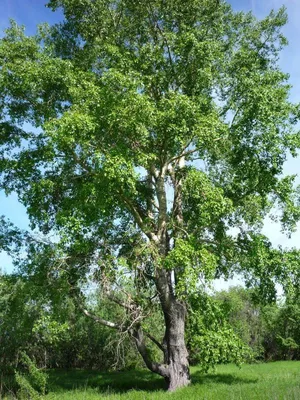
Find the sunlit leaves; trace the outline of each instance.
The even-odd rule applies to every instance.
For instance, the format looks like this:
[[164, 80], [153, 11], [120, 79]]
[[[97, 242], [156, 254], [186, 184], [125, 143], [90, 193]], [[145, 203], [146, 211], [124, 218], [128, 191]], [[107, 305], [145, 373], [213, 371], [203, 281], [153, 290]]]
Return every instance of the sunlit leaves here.
[[229, 362], [234, 362], [239, 365], [246, 359], [251, 359], [251, 350], [247, 346], [234, 331], [226, 319], [226, 314], [219, 303], [213, 298], [204, 293], [190, 297], [191, 308], [188, 321], [187, 340], [191, 353], [191, 358], [193, 361], [201, 364], [203, 371], [207, 371], [210, 368], [215, 366], [220, 363]]
[[189, 169], [184, 182], [183, 191], [184, 211], [186, 219], [192, 228], [202, 230], [211, 228], [222, 218], [224, 218], [232, 213], [232, 203], [224, 194], [223, 189], [213, 184], [204, 172], [193, 169]]
[[[292, 232], [300, 218], [298, 193], [293, 186], [293, 179], [281, 176], [288, 152], [296, 157], [300, 142], [296, 127], [299, 117], [299, 107], [290, 102], [288, 76], [278, 68], [278, 54], [286, 42], [280, 30], [286, 21], [286, 12], [282, 9], [259, 21], [252, 14], [234, 13], [228, 4], [211, 0], [162, 2], [157, 0], [142, 2], [106, 0], [51, 0], [48, 5], [52, 9], [62, 8], [66, 19], [55, 27], [41, 26], [36, 36], [28, 38], [14, 22], [0, 43], [0, 109], [2, 121], [0, 128], [2, 188], [8, 193], [15, 190], [28, 211], [32, 225], [45, 233], [53, 231], [61, 241], [61, 252], [75, 257], [72, 273], [77, 278], [95, 265], [111, 268], [115, 277], [118, 267], [117, 257], [122, 256], [131, 275], [140, 268], [150, 280], [162, 266], [176, 275], [174, 292], [184, 296], [187, 289], [196, 289], [199, 278], [209, 281], [216, 277], [246, 270], [248, 280], [255, 284], [262, 282], [274, 293], [274, 282], [266, 276], [278, 269], [279, 256], [259, 234], [265, 217], [269, 214], [273, 205], [279, 205], [281, 212], [280, 220], [285, 231]], [[24, 122], [39, 129], [30, 134], [19, 128]], [[75, 252], [86, 258], [85, 268], [76, 259]]]

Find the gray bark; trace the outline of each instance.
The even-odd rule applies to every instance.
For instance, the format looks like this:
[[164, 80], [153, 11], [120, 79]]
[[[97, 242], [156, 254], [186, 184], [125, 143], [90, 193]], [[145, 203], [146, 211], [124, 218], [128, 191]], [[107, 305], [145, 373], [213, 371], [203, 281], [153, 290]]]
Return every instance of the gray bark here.
[[146, 365], [151, 371], [164, 377], [169, 391], [174, 391], [180, 387], [187, 386], [190, 382], [190, 374], [189, 369], [188, 354], [185, 343], [184, 337], [185, 323], [186, 309], [185, 305], [173, 299], [168, 306], [168, 310], [164, 310], [166, 330], [163, 342], [164, 362], [160, 364], [151, 360], [151, 357], [145, 344], [143, 332], [141, 326], [136, 327], [132, 332], [137, 348], [143, 359]]
[[188, 357], [188, 353], [186, 348], [184, 335], [185, 331], [185, 325], [186, 309], [185, 305], [173, 299], [168, 310], [164, 313], [165, 319], [166, 330], [164, 339], [167, 347], [166, 355], [168, 368], [168, 376], [166, 379], [169, 391], [173, 391], [180, 387], [188, 385], [190, 382], [190, 378]]
[[[158, 266], [156, 270], [154, 279], [159, 297], [165, 321], [165, 332], [163, 343], [158, 346], [163, 352], [163, 363], [158, 363], [153, 361], [147, 349], [142, 328], [139, 324], [134, 327], [131, 334], [135, 341], [136, 346], [146, 365], [150, 370], [164, 377], [169, 391], [173, 391], [190, 383], [190, 378], [188, 356], [184, 337], [185, 331], [186, 305], [177, 299], [175, 294], [171, 277], [171, 271], [166, 270]], [[149, 176], [155, 180], [155, 185], [157, 197], [158, 214], [157, 229], [155, 232], [151, 232], [148, 236], [153, 243], [162, 259], [167, 255], [170, 249], [170, 240], [167, 229], [168, 216], [166, 188], [165, 185], [165, 176], [168, 166], [166, 165], [159, 171], [149, 171]], [[173, 177], [172, 177], [175, 188], [175, 195], [173, 209], [173, 215], [177, 221], [178, 229], [182, 224], [182, 209], [181, 176], [177, 180], [172, 171]], [[180, 157], [178, 163], [180, 169], [184, 164], [184, 157]], [[149, 201], [148, 208], [148, 214], [151, 218], [152, 207]]]
[[184, 303], [177, 300], [173, 292], [169, 271], [160, 270], [156, 281], [157, 289], [160, 295], [160, 299], [165, 321], [165, 333], [163, 341], [164, 353], [164, 363], [167, 367], [167, 376], [164, 376], [168, 386], [168, 391], [173, 391], [180, 387], [188, 385], [190, 381], [188, 354], [185, 343], [185, 329], [186, 307]]

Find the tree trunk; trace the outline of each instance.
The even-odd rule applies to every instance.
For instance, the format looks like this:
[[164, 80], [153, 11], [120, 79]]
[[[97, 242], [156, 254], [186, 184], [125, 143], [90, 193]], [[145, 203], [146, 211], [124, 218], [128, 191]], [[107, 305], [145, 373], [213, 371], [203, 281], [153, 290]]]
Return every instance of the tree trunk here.
[[156, 285], [159, 295], [165, 322], [165, 333], [162, 346], [164, 350], [164, 365], [166, 369], [166, 375], [161, 374], [165, 379], [169, 391], [173, 391], [180, 387], [187, 386], [190, 382], [188, 355], [187, 349], [185, 343], [185, 330], [186, 308], [185, 302], [177, 300], [173, 291], [171, 276], [171, 272], [163, 269], [158, 269], [157, 272]]
[[158, 345], [164, 354], [164, 360], [162, 363], [158, 363], [152, 360], [151, 355], [147, 348], [142, 327], [138, 323], [130, 332], [131, 336], [135, 339], [136, 346], [146, 365], [151, 371], [160, 375], [166, 380], [168, 391], [173, 391], [181, 387], [187, 386], [190, 382], [189, 364], [188, 359], [188, 354], [185, 343], [185, 326], [186, 308], [185, 304], [179, 301], [171, 294], [167, 302], [162, 301], [162, 306], [164, 314], [165, 324], [165, 333], [162, 345]]
[[164, 377], [169, 391], [173, 391], [181, 387], [187, 386], [190, 382], [189, 364], [188, 359], [188, 354], [185, 343], [184, 337], [186, 306], [175, 300], [173, 300], [168, 312], [165, 312], [165, 319], [166, 329], [163, 346], [164, 350], [164, 362], [160, 364], [152, 360], [145, 343], [143, 331], [139, 323], [131, 333], [131, 334], [134, 339], [138, 350], [142, 357], [146, 365], [151, 371]]
[[186, 348], [184, 335], [185, 333], [185, 323], [186, 309], [185, 305], [173, 299], [168, 310], [164, 312], [166, 328], [165, 339], [167, 347], [167, 353], [166, 355], [167, 361], [168, 376], [165, 378], [168, 386], [168, 391], [173, 391], [180, 387], [187, 386], [190, 382], [190, 378], [188, 357], [188, 353]]

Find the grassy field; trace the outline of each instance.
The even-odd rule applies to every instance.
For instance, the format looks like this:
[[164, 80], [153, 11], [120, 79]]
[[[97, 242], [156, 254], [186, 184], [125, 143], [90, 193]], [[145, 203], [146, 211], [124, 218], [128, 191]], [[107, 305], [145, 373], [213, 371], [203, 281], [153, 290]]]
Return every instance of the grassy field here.
[[193, 384], [187, 388], [181, 389], [174, 393], [165, 393], [163, 380], [146, 371], [136, 371], [108, 373], [98, 373], [94, 371], [50, 371], [49, 393], [44, 398], [48, 400], [92, 400], [96, 399], [117, 400], [147, 400], [175, 399], [190, 400], [220, 400], [243, 399], [247, 400], [254, 399], [267, 399], [272, 400], [295, 399], [300, 400], [300, 362], [276, 362], [266, 364], [246, 365], [239, 368], [232, 365], [220, 365], [213, 373], [202, 374], [197, 367], [192, 367], [192, 374]]

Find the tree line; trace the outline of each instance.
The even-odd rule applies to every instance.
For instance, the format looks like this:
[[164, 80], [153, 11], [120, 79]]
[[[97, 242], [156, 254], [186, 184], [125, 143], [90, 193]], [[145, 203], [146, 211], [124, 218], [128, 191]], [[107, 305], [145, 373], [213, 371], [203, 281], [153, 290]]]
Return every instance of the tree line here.
[[[0, 367], [2, 374], [9, 374], [22, 367], [22, 358], [21, 354], [25, 352], [38, 368], [81, 368], [102, 370], [125, 369], [135, 368], [144, 366], [136, 351], [134, 344], [127, 335], [123, 335], [100, 324], [84, 315], [76, 306], [72, 298], [66, 298], [56, 304], [43, 296], [37, 295], [37, 291], [28, 280], [14, 275], [1, 275], [0, 280]], [[258, 303], [252, 290], [239, 287], [233, 287], [226, 291], [221, 291], [210, 294], [202, 294], [189, 299], [189, 316], [187, 323], [186, 339], [191, 364], [200, 364], [205, 371], [219, 363], [235, 362], [236, 363], [277, 360], [300, 360], [300, 303], [294, 300], [292, 304], [285, 301], [269, 304]], [[100, 301], [101, 297], [94, 293], [89, 295], [89, 305], [93, 313], [105, 318], [116, 318], [115, 309], [108, 300]], [[158, 305], [151, 318], [149, 333], [154, 325], [156, 333], [163, 332], [163, 320]], [[159, 354], [154, 345], [152, 349], [154, 358], [159, 358]]]

